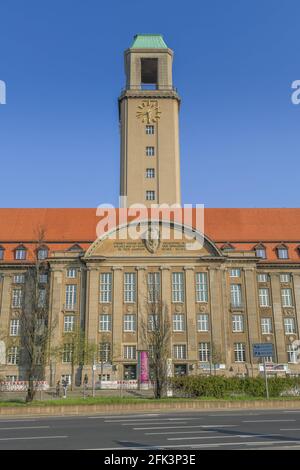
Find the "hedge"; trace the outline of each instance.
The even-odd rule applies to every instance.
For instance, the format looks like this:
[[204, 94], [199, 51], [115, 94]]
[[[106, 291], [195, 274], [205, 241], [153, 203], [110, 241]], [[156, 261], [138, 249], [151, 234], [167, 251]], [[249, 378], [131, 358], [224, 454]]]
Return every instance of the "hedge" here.
[[[176, 395], [187, 397], [213, 397], [218, 398], [229, 397], [235, 395], [242, 395], [256, 397], [261, 397], [265, 396], [265, 381], [263, 377], [249, 378], [228, 377], [222, 376], [191, 376], [185, 376], [175, 377], [171, 379], [172, 387]], [[269, 389], [269, 393], [271, 397], [275, 397], [300, 393], [300, 377], [272, 377], [268, 379]]]

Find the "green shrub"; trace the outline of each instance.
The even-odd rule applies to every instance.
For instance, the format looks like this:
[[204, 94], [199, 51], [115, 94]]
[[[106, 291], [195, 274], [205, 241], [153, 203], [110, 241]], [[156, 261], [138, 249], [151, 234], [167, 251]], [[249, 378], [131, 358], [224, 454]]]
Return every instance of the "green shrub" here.
[[[222, 398], [237, 395], [242, 395], [254, 397], [264, 397], [266, 393], [264, 377], [245, 378], [218, 376], [191, 376], [175, 377], [171, 379], [172, 386], [176, 394], [186, 397], [209, 397]], [[290, 391], [295, 388], [300, 388], [300, 378], [288, 377], [272, 377], [268, 379], [269, 389], [269, 393], [271, 397], [278, 397]]]

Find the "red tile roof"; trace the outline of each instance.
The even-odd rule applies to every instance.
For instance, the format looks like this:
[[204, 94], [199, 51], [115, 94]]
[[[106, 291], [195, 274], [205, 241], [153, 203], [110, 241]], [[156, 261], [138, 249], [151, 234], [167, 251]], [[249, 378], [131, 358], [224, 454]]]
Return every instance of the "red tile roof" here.
[[[233, 243], [236, 249], [252, 249], [255, 244], [259, 242], [268, 243], [267, 250], [269, 259], [276, 259], [275, 246], [281, 242], [294, 242], [289, 247], [292, 258], [299, 261], [298, 243], [300, 245], [300, 209], [277, 208], [271, 209], [266, 208], [258, 209], [228, 208], [206, 208], [204, 215], [204, 233], [215, 242], [223, 244], [227, 242]], [[19, 242], [27, 243], [34, 240], [37, 227], [41, 226], [45, 228], [46, 234], [46, 243], [51, 243], [50, 250], [68, 249], [76, 241], [85, 249], [96, 239], [96, 226], [100, 219], [96, 214], [96, 208], [51, 208], [49, 209], [0, 209], [0, 245], [10, 251], [16, 247]]]

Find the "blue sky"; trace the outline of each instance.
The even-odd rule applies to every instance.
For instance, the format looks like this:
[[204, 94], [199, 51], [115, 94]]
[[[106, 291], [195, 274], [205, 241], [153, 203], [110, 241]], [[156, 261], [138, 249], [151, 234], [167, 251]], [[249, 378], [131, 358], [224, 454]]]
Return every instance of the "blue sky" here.
[[7, 105], [0, 105], [0, 207], [94, 207], [103, 202], [118, 203], [119, 185], [119, 142], [117, 98], [124, 84], [123, 51], [130, 46], [134, 33], [162, 33], [166, 42], [174, 51], [174, 83], [182, 98], [180, 119], [182, 194], [182, 203], [203, 203], [208, 207], [300, 207], [299, 175], [300, 163], [300, 106], [291, 104], [291, 83], [300, 78], [299, 56], [300, 4], [299, 0], [188, 0], [184, 2], [172, 0], [144, 2], [133, 0], [86, 0], [0, 0], [0, 78], [7, 84]]

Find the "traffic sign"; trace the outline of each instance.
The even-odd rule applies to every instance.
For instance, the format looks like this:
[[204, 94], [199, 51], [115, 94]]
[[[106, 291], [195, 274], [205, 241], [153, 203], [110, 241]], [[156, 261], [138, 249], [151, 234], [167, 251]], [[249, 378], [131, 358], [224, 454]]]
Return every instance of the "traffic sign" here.
[[273, 355], [273, 344], [271, 343], [257, 343], [253, 344], [253, 356], [256, 357], [272, 357]]

